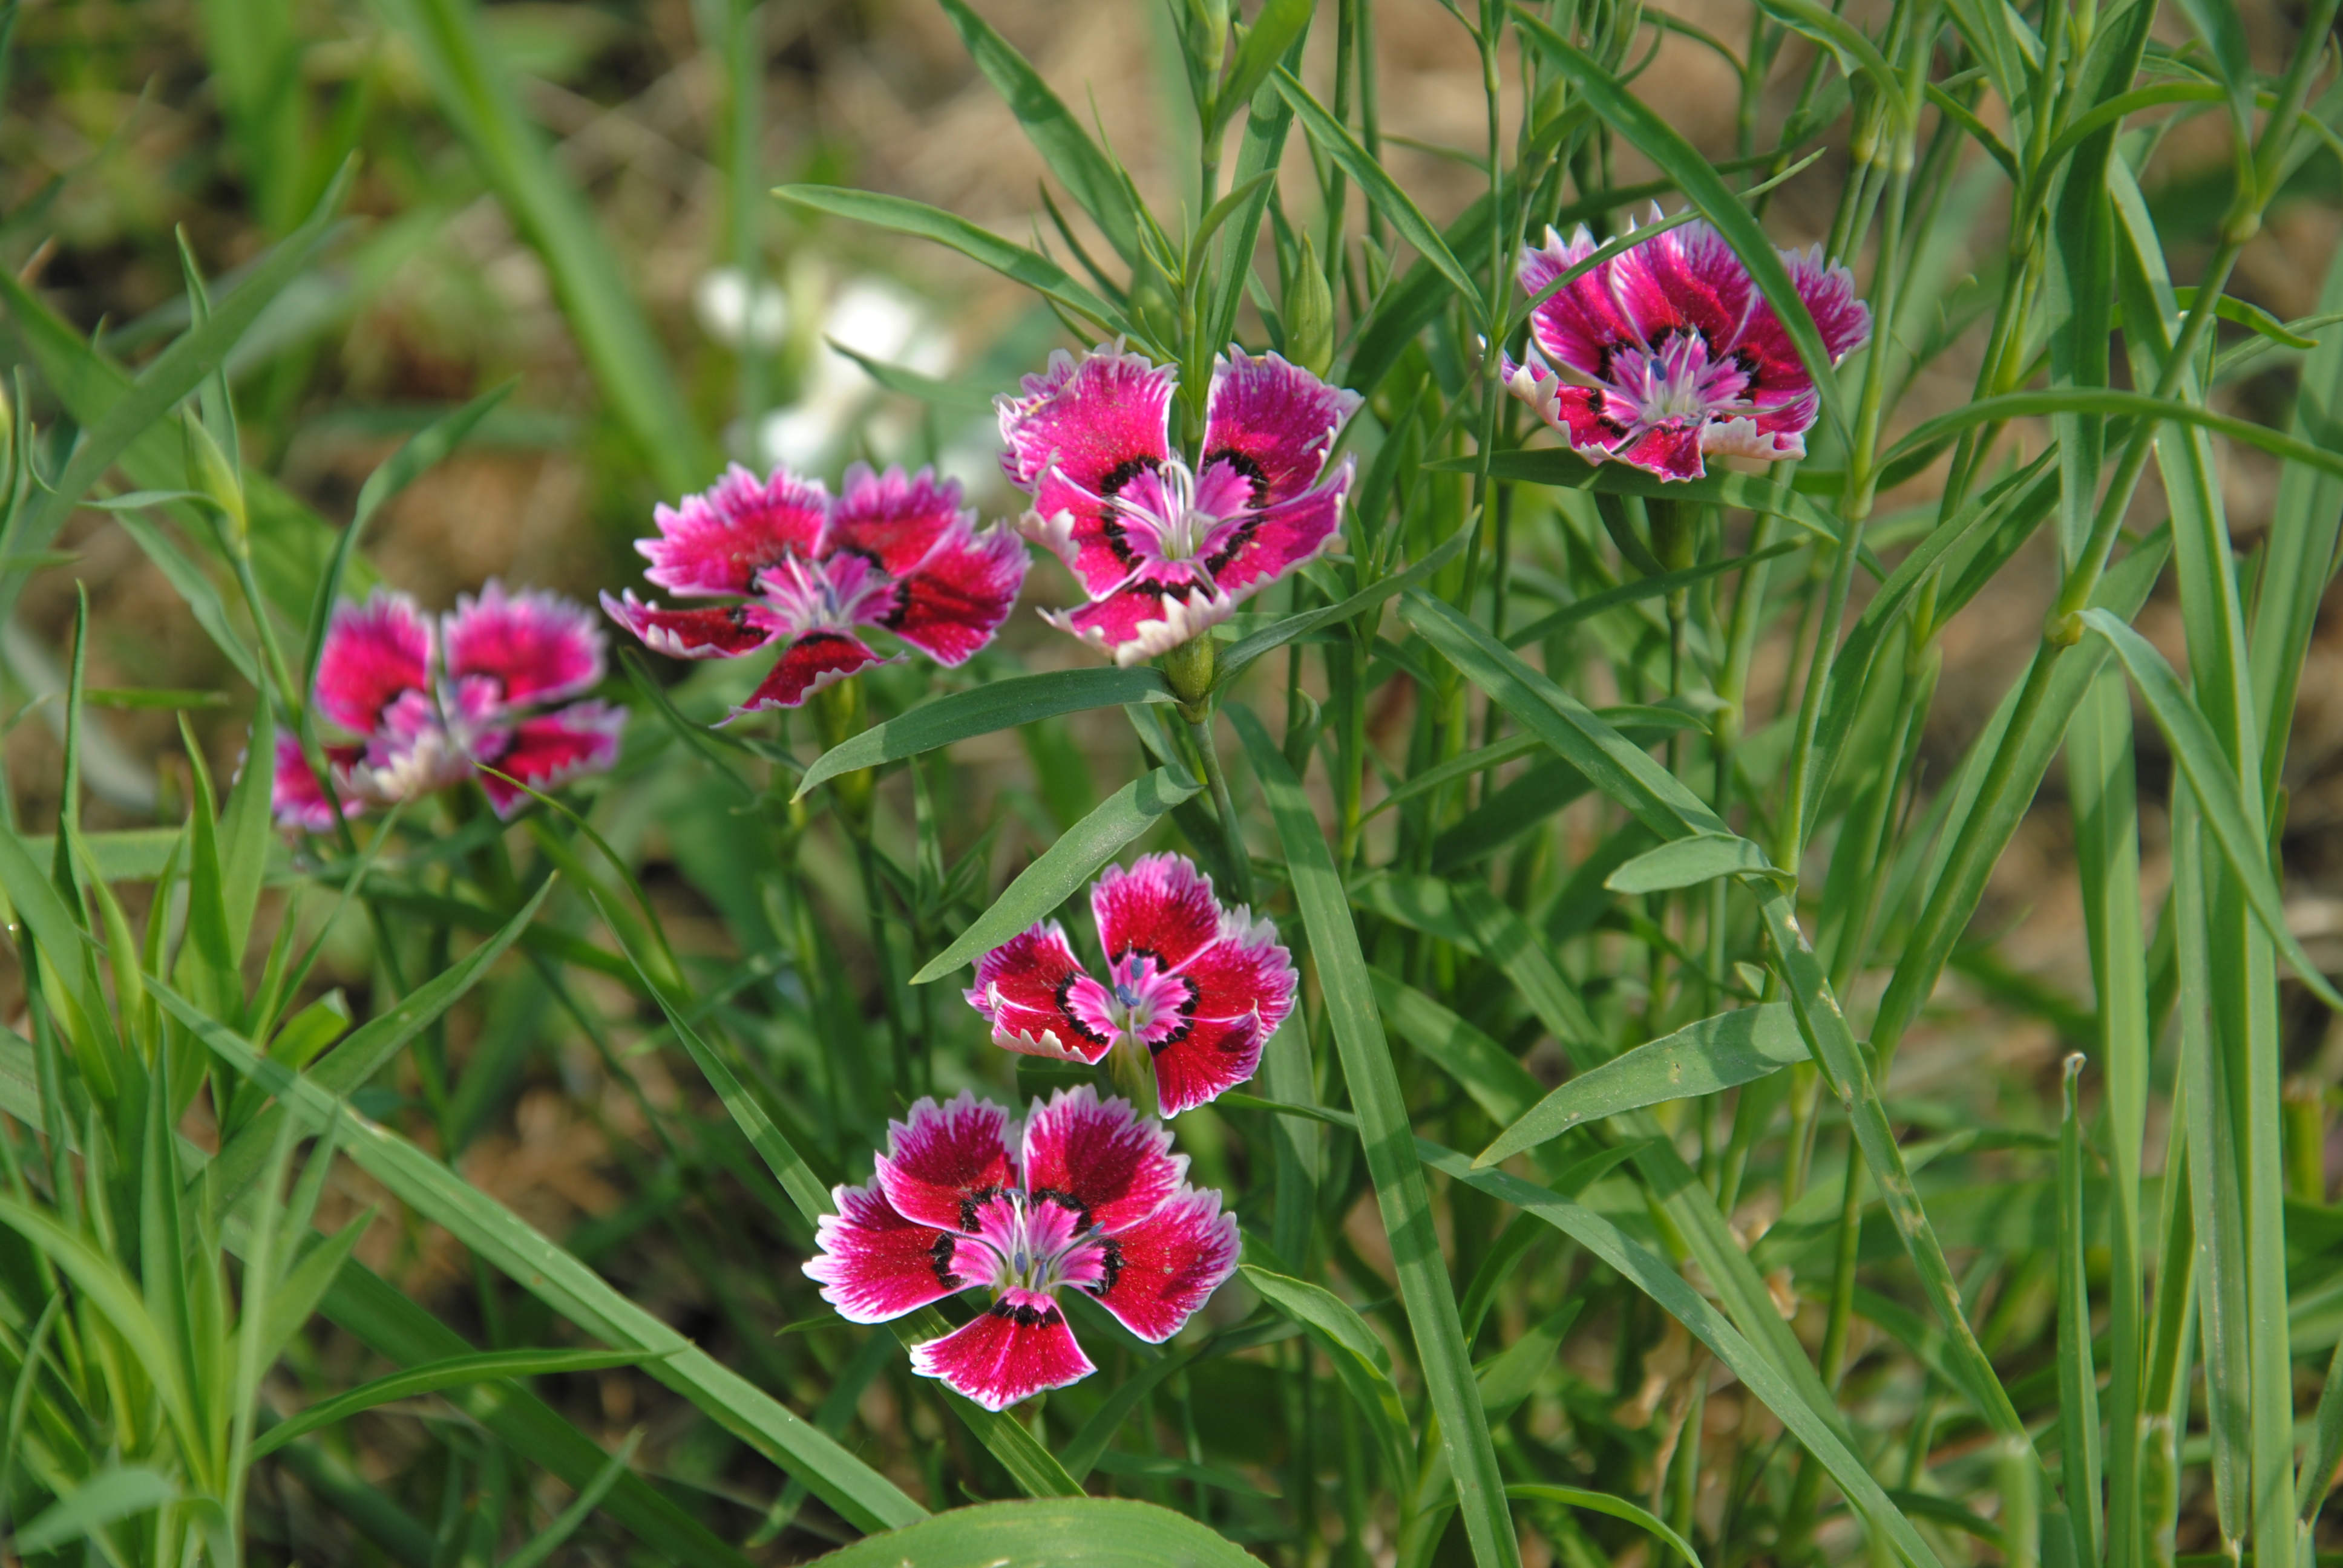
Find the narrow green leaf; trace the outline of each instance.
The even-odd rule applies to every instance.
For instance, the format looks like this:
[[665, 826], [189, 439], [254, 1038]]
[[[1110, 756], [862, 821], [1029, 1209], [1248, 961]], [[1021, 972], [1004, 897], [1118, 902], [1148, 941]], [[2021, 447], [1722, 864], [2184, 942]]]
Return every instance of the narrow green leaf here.
[[1047, 917], [1121, 849], [1155, 826], [1175, 807], [1197, 796], [1201, 787], [1172, 768], [1163, 766], [1131, 782], [1111, 797], [1021, 872], [999, 898], [949, 946], [911, 977], [911, 984], [924, 984], [947, 975]]
[[381, 1377], [309, 1406], [270, 1430], [252, 1445], [252, 1458], [260, 1458], [295, 1439], [387, 1402], [417, 1397], [478, 1382], [518, 1379], [565, 1372], [580, 1372], [638, 1364], [647, 1358], [639, 1351], [607, 1352], [533, 1348], [488, 1351], [434, 1362]]
[[1910, 117], [1903, 100], [1905, 89], [1896, 71], [1869, 37], [1841, 15], [1810, 0], [1757, 0], [1761, 8], [1791, 30], [1826, 48], [1850, 78], [1859, 75], [1869, 79], [1874, 91], [1900, 121]]
[[1304, 1328], [1326, 1354], [1353, 1401], [1368, 1422], [1383, 1456], [1388, 1485], [1397, 1488], [1407, 1485], [1415, 1470], [1405, 1408], [1391, 1379], [1390, 1352], [1355, 1310], [1320, 1286], [1248, 1264], [1240, 1266], [1242, 1276], [1271, 1305]]
[[1458, 1082], [1483, 1110], [1501, 1124], [1523, 1115], [1535, 1102], [1540, 1090], [1536, 1079], [1495, 1040], [1444, 1006], [1381, 969], [1369, 970], [1377, 1002], [1391, 1028]]
[[783, 200], [809, 210], [848, 218], [943, 245], [1030, 288], [1089, 321], [1107, 335], [1126, 334], [1141, 342], [1151, 343], [1121, 313], [1046, 256], [1008, 241], [955, 215], [902, 197], [837, 186], [798, 185], [779, 187], [774, 194]]
[[1665, 843], [1627, 860], [1606, 878], [1603, 886], [1616, 893], [1636, 895], [1694, 887], [1724, 876], [1755, 875], [1772, 879], [1784, 878], [1755, 842], [1733, 834], [1698, 833]]
[[1470, 538], [1470, 529], [1462, 529], [1403, 571], [1388, 576], [1336, 603], [1283, 618], [1251, 633], [1218, 652], [1213, 687], [1216, 691], [1226, 689], [1251, 664], [1268, 652], [1327, 625], [1356, 618], [1390, 598], [1423, 583], [1456, 558]]
[[1270, 82], [1271, 76], [1309, 26], [1316, 0], [1266, 0], [1243, 35], [1228, 75], [1215, 95], [1213, 121], [1223, 127], [1239, 109], [1251, 105], [1257, 92]]
[[1137, 222], [1124, 179], [1025, 57], [962, 0], [939, 0], [970, 55], [1055, 175], [1126, 264], [1136, 266], [1141, 259]]
[[1311, 141], [1345, 171], [1379, 214], [1453, 287], [1477, 318], [1486, 315], [1479, 286], [1437, 230], [1377, 160], [1371, 156], [1352, 133], [1318, 103], [1291, 73], [1280, 68], [1271, 79], [1299, 118]]
[[1425, 1383], [1453, 1473], [1458, 1503], [1476, 1562], [1483, 1568], [1516, 1568], [1520, 1555], [1453, 1292], [1433, 1228], [1429, 1191], [1413, 1152], [1405, 1101], [1373, 1000], [1372, 985], [1338, 872], [1314, 812], [1274, 740], [1248, 709], [1228, 708], [1266, 799], [1282, 847], [1349, 1092], [1359, 1117], [1362, 1140]]
[[1552, 1091], [1510, 1126], [1473, 1160], [1475, 1168], [1487, 1168], [1584, 1124], [1627, 1111], [1717, 1091], [1754, 1081], [1809, 1057], [1788, 1005], [1770, 1003], [1718, 1014], [1629, 1050], [1576, 1075]]
[[549, 1525], [502, 1563], [499, 1568], [538, 1568], [596, 1510], [627, 1470], [643, 1435], [639, 1428], [630, 1433], [605, 1466]]
[[826, 751], [807, 769], [792, 798], [799, 799], [840, 774], [915, 756], [960, 740], [1069, 713], [1132, 703], [1168, 703], [1175, 700], [1161, 672], [1150, 665], [1131, 668], [1074, 668], [1020, 676], [937, 697], [854, 736]]
[[650, 1372], [789, 1473], [860, 1528], [874, 1530], [924, 1518], [924, 1512], [889, 1481], [762, 1391], [700, 1350], [508, 1210], [404, 1139], [354, 1112], [334, 1093], [262, 1058], [246, 1040], [157, 981], [157, 1000], [230, 1067], [256, 1080], [305, 1123], [314, 1127], [342, 1117], [348, 1157], [420, 1217], [438, 1223], [475, 1253], [594, 1337], [652, 1358]]
[[178, 1499], [179, 1488], [172, 1479], [152, 1469], [136, 1466], [119, 1466], [107, 1469], [75, 1488], [17, 1531], [9, 1543], [19, 1559], [55, 1550], [96, 1533], [117, 1520], [156, 1509]]
[[2244, 891], [2254, 916], [2304, 984], [2331, 1008], [2343, 1010], [2343, 1000], [2303, 949], [2286, 920], [2282, 896], [2270, 868], [2268, 847], [2250, 824], [2255, 814], [2244, 799], [2238, 781], [2211, 729], [2160, 653], [2122, 620], [2102, 608], [2082, 612], [2085, 627], [2106, 640], [2126, 669], [2182, 769], [2206, 823]]
[[2343, 476], [2343, 453], [2328, 449], [2265, 425], [2223, 414], [2197, 404], [2127, 389], [2096, 387], [2054, 387], [1977, 398], [1914, 427], [1882, 459], [1883, 468], [1906, 454], [1928, 448], [1962, 431], [1985, 424], [1999, 424], [2018, 417], [2076, 413], [2167, 421], [2187, 425], [2259, 448], [2279, 457], [2331, 475]]
[[1556, 1503], [1599, 1513], [1633, 1523], [1664, 1542], [1693, 1568], [1703, 1568], [1695, 1552], [1673, 1529], [1641, 1507], [1611, 1494], [1560, 1485], [1538, 1483], [1515, 1483], [1507, 1487], [1507, 1495], [1517, 1500]]

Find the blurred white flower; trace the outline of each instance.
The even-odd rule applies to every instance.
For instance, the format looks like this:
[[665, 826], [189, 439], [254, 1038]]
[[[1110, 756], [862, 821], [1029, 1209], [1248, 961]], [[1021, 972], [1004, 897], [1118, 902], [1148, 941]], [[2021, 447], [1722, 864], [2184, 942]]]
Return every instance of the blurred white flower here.
[[731, 348], [749, 347], [768, 351], [779, 348], [786, 339], [788, 314], [786, 296], [778, 286], [760, 279], [752, 283], [739, 269], [727, 266], [713, 269], [700, 276], [693, 294], [693, 310], [703, 329], [715, 340]]
[[882, 281], [860, 277], [839, 287], [820, 321], [800, 391], [789, 406], [770, 411], [759, 427], [759, 456], [765, 461], [819, 470], [880, 388], [877, 382], [839, 346], [871, 360], [934, 377], [949, 371], [953, 357], [950, 342], [910, 295]]

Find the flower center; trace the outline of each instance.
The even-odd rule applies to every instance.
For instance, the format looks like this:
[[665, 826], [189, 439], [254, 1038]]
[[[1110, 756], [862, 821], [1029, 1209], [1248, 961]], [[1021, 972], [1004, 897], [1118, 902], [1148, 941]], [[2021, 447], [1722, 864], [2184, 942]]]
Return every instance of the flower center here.
[[1182, 460], [1172, 457], [1153, 469], [1137, 477], [1115, 497], [1113, 504], [1123, 523], [1125, 538], [1141, 556], [1158, 561], [1190, 561], [1208, 553], [1214, 536], [1226, 522], [1200, 494], [1196, 475]]
[[1674, 333], [1651, 353], [1622, 352], [1614, 357], [1613, 384], [1634, 410], [1637, 423], [1647, 427], [1682, 427], [1740, 411], [1750, 377], [1735, 359], [1712, 360], [1705, 338], [1696, 330]]
[[769, 605], [785, 619], [793, 636], [819, 628], [844, 629], [871, 617], [877, 608], [870, 602], [893, 590], [894, 580], [868, 557], [855, 551], [840, 550], [817, 561], [793, 554], [759, 574], [755, 585]]
[[989, 1282], [995, 1291], [1047, 1292], [1065, 1284], [1091, 1285], [1101, 1279], [1109, 1246], [1094, 1232], [1081, 1206], [1065, 1194], [1008, 1192], [990, 1200], [980, 1211], [973, 1243], [991, 1255]]

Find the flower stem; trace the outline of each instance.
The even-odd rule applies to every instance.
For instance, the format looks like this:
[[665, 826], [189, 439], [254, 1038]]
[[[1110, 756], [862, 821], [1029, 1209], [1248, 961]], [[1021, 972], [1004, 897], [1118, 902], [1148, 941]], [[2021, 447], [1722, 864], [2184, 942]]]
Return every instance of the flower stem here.
[[1209, 713], [1203, 719], [1189, 718], [1188, 724], [1219, 818], [1236, 896], [1249, 906], [1253, 900], [1250, 859], [1224, 770], [1213, 741]]

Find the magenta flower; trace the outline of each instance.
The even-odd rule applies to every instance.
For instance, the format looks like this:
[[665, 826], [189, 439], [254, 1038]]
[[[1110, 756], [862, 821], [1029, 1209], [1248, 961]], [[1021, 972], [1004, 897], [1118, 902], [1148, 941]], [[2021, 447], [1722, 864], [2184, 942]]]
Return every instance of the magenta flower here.
[[1169, 445], [1169, 416], [1178, 372], [1102, 344], [1079, 361], [1062, 350], [1052, 355], [1047, 373], [1023, 377], [1021, 396], [997, 397], [1007, 476], [1033, 498], [1021, 527], [1028, 537], [1054, 549], [1078, 578], [1090, 603], [1049, 620], [1129, 666], [1168, 651], [1227, 618], [1240, 602], [1323, 550], [1337, 536], [1355, 463], [1347, 457], [1329, 478], [1323, 472], [1332, 444], [1361, 400], [1272, 355], [1253, 358], [1238, 350], [1215, 359], [1200, 462], [1193, 467]]
[[1233, 1271], [1240, 1249], [1235, 1216], [1222, 1212], [1220, 1194], [1184, 1184], [1187, 1158], [1171, 1153], [1169, 1133], [1120, 1099], [1102, 1101], [1085, 1085], [1037, 1105], [1018, 1141], [1008, 1111], [964, 1092], [945, 1106], [923, 1097], [890, 1131], [871, 1186], [834, 1190], [836, 1211], [818, 1222], [818, 1255], [802, 1266], [843, 1318], [858, 1323], [880, 1323], [966, 1289], [991, 1291], [988, 1310], [951, 1333], [913, 1347], [912, 1367], [993, 1412], [1094, 1372], [1056, 1301], [1062, 1289], [1084, 1289], [1134, 1333], [1152, 1343], [1169, 1340]]
[[[597, 700], [564, 702], [598, 685], [604, 675], [604, 633], [588, 608], [550, 591], [508, 592], [492, 578], [476, 598], [460, 596], [454, 610], [434, 621], [405, 594], [378, 589], [363, 604], [338, 604], [320, 649], [314, 698], [318, 715], [360, 740], [327, 742], [322, 749], [344, 811], [352, 814], [477, 778], [499, 816], [509, 815], [528, 799], [522, 789], [481, 769], [492, 769], [540, 790], [613, 764], [626, 717], [622, 709]], [[283, 826], [321, 832], [334, 825], [334, 807], [303, 758], [297, 737], [278, 732], [272, 792], [274, 813]]]
[[799, 705], [809, 694], [885, 659], [862, 640], [859, 628], [880, 626], [948, 668], [962, 664], [991, 639], [1016, 598], [1027, 567], [1024, 549], [1006, 529], [975, 530], [976, 513], [961, 510], [960, 487], [924, 469], [908, 477], [899, 467], [879, 475], [859, 463], [848, 470], [840, 498], [781, 467], [762, 483], [736, 463], [711, 489], [655, 512], [658, 537], [637, 540], [650, 581], [681, 597], [728, 597], [743, 602], [678, 610], [603, 594], [604, 610], [655, 651], [683, 658], [739, 658], [779, 642], [782, 650], [772, 670], [733, 716]]
[[1038, 925], [983, 957], [966, 999], [991, 1022], [995, 1043], [1018, 1052], [1097, 1064], [1117, 1048], [1154, 1067], [1161, 1109], [1167, 1117], [1207, 1102], [1253, 1075], [1264, 1044], [1292, 1009], [1298, 976], [1272, 924], [1242, 906], [1226, 910], [1216, 900], [1211, 880], [1182, 856], [1168, 853], [1141, 857], [1127, 869], [1112, 867], [1091, 888], [1091, 909], [1110, 968], [1104, 984], [1085, 971], [1057, 921]]
[[[1616, 458], [1673, 481], [1702, 477], [1704, 453], [1772, 459], [1800, 457], [1819, 407], [1814, 383], [1772, 307], [1756, 289], [1743, 261], [1713, 226], [1695, 221], [1652, 236], [1583, 275], [1533, 308], [1531, 364], [1503, 363], [1508, 387], [1589, 459]], [[1826, 264], [1819, 248], [1779, 253], [1835, 363], [1868, 338], [1870, 316], [1845, 267]], [[1597, 248], [1583, 226], [1566, 245], [1550, 227], [1543, 248], [1524, 248], [1518, 269], [1521, 285], [1533, 297]], [[1566, 384], [1556, 373], [1557, 365], [1585, 377], [1593, 385]]]

